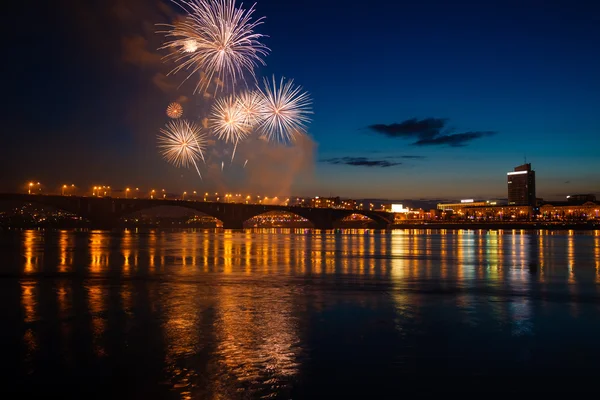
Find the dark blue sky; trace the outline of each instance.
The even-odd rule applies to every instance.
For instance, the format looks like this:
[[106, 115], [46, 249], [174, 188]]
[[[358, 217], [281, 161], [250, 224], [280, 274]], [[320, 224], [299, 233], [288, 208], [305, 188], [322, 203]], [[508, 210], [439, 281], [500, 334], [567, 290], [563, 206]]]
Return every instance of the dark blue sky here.
[[[600, 119], [600, 3], [587, 1], [392, 1], [353, 2], [333, 0], [306, 0], [302, 2], [259, 0], [256, 15], [267, 19], [259, 29], [271, 51], [258, 75], [291, 77], [313, 95], [315, 113], [309, 132], [315, 143], [314, 166], [306, 151], [248, 146], [239, 157], [251, 158], [246, 171], [239, 165], [228, 166], [223, 174], [208, 167], [204, 183], [190, 171], [175, 169], [161, 160], [155, 149], [155, 135], [165, 122], [164, 109], [169, 102], [187, 96], [186, 107], [201, 117], [210, 100], [195, 97], [179, 77], [163, 77], [170, 67], [161, 64], [155, 23], [171, 22], [174, 10], [159, 1], [111, 0], [86, 2], [62, 1], [51, 7], [21, 7], [13, 11], [14, 37], [8, 48], [12, 58], [5, 75], [8, 85], [3, 134], [2, 189], [13, 189], [29, 179], [41, 180], [49, 186], [71, 181], [83, 187], [101, 183], [116, 186], [166, 187], [170, 191], [189, 190], [265, 191], [269, 194], [336, 195], [353, 197], [416, 198], [506, 197], [506, 173], [526, 158], [537, 172], [538, 197], [557, 198], [573, 192], [600, 192]], [[471, 140], [423, 140], [423, 132], [396, 131], [387, 125], [430, 118], [445, 121], [432, 138], [475, 132]], [[213, 161], [226, 160], [229, 149], [217, 146]], [[376, 131], [369, 126], [384, 125]]]

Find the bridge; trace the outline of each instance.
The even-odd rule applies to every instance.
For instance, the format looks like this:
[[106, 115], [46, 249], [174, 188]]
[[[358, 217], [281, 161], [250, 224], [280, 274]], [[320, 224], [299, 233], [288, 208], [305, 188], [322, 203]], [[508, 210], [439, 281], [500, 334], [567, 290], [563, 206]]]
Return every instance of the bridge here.
[[117, 226], [119, 219], [135, 212], [161, 206], [174, 206], [187, 208], [215, 218], [221, 221], [224, 229], [243, 229], [244, 222], [256, 216], [270, 212], [283, 212], [295, 214], [308, 220], [317, 229], [332, 229], [335, 223], [352, 214], [358, 214], [370, 218], [376, 225], [377, 229], [387, 229], [394, 221], [394, 215], [388, 212], [329, 208], [317, 208], [290, 206], [251, 204], [155, 199], [137, 199], [102, 197], [89, 197], [6, 193], [0, 195], [0, 201], [7, 201], [25, 203], [33, 203], [54, 208], [77, 215], [88, 220], [92, 228], [99, 229], [110, 229]]

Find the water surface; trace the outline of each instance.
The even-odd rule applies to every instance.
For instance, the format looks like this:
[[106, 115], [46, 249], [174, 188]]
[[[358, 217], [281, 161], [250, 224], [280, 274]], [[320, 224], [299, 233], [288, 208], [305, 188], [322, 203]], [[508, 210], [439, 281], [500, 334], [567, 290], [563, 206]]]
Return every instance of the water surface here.
[[121, 398], [191, 398], [196, 399], [394, 397], [404, 394], [428, 394], [568, 391], [572, 393], [593, 391], [600, 364], [600, 232], [503, 231], [361, 230], [335, 231], [287, 230], [225, 231], [221, 230], [88, 232], [27, 230], [0, 232], [0, 365], [4, 382], [0, 393], [23, 396], [29, 394]]

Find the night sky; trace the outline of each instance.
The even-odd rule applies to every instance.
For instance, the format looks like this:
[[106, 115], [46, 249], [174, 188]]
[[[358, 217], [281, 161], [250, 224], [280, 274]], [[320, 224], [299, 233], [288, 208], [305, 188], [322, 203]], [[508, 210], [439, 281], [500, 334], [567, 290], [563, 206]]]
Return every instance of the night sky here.
[[183, 76], [165, 76], [174, 65], [162, 63], [157, 23], [171, 23], [177, 15], [172, 3], [150, 0], [24, 2], [8, 11], [10, 37], [5, 36], [5, 98], [0, 166], [0, 190], [19, 190], [27, 180], [39, 180], [50, 189], [69, 182], [85, 188], [96, 184], [165, 188], [170, 191], [246, 191], [257, 194], [332, 195], [361, 198], [506, 198], [506, 172], [527, 160], [536, 169], [538, 198], [557, 199], [571, 193], [596, 193], [600, 192], [600, 3], [592, 1], [377, 1], [305, 0], [301, 1], [259, 0], [255, 15], [267, 17], [259, 32], [270, 36], [264, 41], [272, 50], [258, 76], [290, 77], [312, 94], [314, 114], [309, 130], [311, 139], [291, 148], [270, 147], [261, 142], [242, 145], [233, 165], [226, 164], [223, 174], [217, 166], [231, 154], [231, 146], [215, 145], [201, 183], [195, 171], [174, 168], [162, 160], [156, 150], [156, 135], [167, 120], [164, 110], [170, 101], [182, 100], [188, 118], [201, 118], [213, 100], [192, 95], [193, 83], [180, 86]]

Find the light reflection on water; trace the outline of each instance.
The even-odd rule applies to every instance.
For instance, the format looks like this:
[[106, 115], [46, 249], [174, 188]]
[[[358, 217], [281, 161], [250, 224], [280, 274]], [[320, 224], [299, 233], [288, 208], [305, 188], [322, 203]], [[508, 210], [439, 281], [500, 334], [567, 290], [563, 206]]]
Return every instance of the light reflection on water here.
[[[471, 371], [461, 360], [482, 362], [478, 353], [482, 351], [497, 364], [543, 366], [548, 360], [514, 341], [529, 337], [540, 346], [553, 346], [553, 320], [579, 330], [589, 320], [599, 317], [600, 232], [401, 230], [386, 232], [360, 229], [322, 233], [302, 229], [219, 231], [212, 230], [123, 232], [21, 231], [1, 233], [4, 299], [3, 319], [12, 322], [1, 338], [13, 349], [7, 360], [21, 366], [16, 379], [22, 383], [43, 382], [46, 376], [77, 375], [79, 367], [90, 373], [103, 373], [117, 365], [146, 371], [138, 385], [157, 388], [149, 397], [208, 398], [280, 397], [309, 393], [323, 378], [315, 377], [327, 368], [351, 368], [350, 374], [388, 373], [384, 365], [399, 373], [426, 373], [422, 358], [443, 356], [448, 368]], [[431, 338], [443, 332], [451, 347], [442, 349]], [[600, 327], [587, 327], [586, 337], [600, 333]], [[498, 348], [497, 354], [487, 344], [488, 336]], [[600, 355], [597, 343], [588, 353]], [[387, 343], [385, 350], [376, 346], [378, 342]]]

